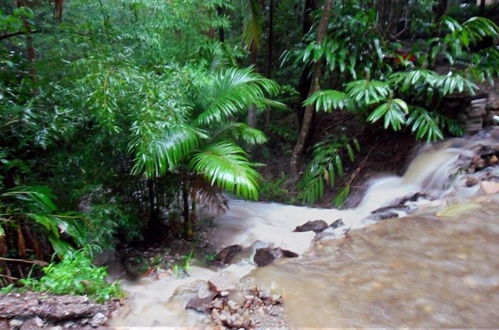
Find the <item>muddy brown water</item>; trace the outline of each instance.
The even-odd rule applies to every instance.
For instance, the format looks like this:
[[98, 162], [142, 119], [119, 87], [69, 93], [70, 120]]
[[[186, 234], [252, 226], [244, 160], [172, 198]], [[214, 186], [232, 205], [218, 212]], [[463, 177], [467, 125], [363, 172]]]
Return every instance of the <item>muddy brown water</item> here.
[[499, 324], [499, 198], [489, 196], [457, 209], [448, 216], [444, 212], [442, 216], [425, 215], [389, 220], [349, 233], [348, 237], [321, 244], [304, 258], [255, 270], [253, 274], [258, 283], [269, 286], [274, 282], [282, 290], [286, 304], [287, 315], [293, 327], [433, 327], [497, 328]]
[[[231, 201], [229, 211], [215, 220], [214, 240], [220, 247], [237, 244], [247, 247], [269, 244], [299, 253], [301, 257], [294, 259], [282, 259], [267, 267], [257, 268], [247, 256], [227, 268], [241, 278], [252, 277], [259, 285], [270, 288], [284, 297], [286, 314], [291, 327], [436, 327], [499, 328], [499, 193], [486, 195], [480, 185], [468, 186], [458, 169], [482, 144], [498, 144], [497, 138], [490, 138], [479, 140], [452, 140], [437, 146], [428, 146], [414, 159], [403, 176], [386, 176], [372, 182], [362, 203], [354, 209], [343, 210], [310, 208], [267, 203]], [[185, 310], [186, 301], [171, 298], [178, 287], [190, 284], [197, 280], [207, 280], [221, 271], [193, 266], [189, 271], [190, 277], [179, 278], [172, 276], [142, 279], [135, 282], [123, 282], [124, 288], [129, 294], [129, 310], [113, 320], [113, 326], [119, 328], [155, 326], [176, 327], [207, 326], [202, 314]], [[410, 216], [373, 223], [366, 218], [375, 209], [389, 205], [420, 190], [434, 196], [433, 200], [420, 200], [411, 205], [416, 211]], [[330, 224], [340, 217], [349, 229], [346, 236], [341, 232], [320, 241], [315, 240], [312, 232], [297, 233], [292, 230], [307, 221], [321, 219]], [[493, 175], [499, 177], [497, 165]]]

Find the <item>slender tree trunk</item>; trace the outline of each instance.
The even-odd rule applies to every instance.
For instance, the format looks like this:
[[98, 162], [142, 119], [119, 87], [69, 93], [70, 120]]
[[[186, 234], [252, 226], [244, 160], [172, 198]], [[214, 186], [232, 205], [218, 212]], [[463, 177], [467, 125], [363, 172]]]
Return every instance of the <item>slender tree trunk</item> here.
[[[273, 29], [274, 11], [274, 0], [269, 0], [269, 17], [268, 36], [268, 40], [267, 73], [267, 77], [270, 79], [272, 76], [273, 54], [274, 33]], [[270, 119], [271, 111], [268, 107], [265, 114], [265, 123], [264, 127], [267, 128], [270, 123]]]
[[[26, 57], [29, 64], [29, 72], [30, 78], [34, 84], [37, 80], [36, 78], [37, 74], [35, 66], [36, 58], [36, 51], [34, 47], [33, 40], [32, 31], [32, 27], [27, 19], [23, 18], [23, 26], [25, 30], [26, 42]], [[27, 6], [24, 0], [16, 0], [16, 4], [17, 8], [23, 7]], [[35, 88], [32, 93], [37, 94], [37, 90]]]
[[193, 235], [192, 221], [191, 220], [189, 204], [189, 193], [188, 182], [187, 178], [184, 178], [182, 186], [183, 209], [184, 223], [184, 235], [185, 239], [189, 240], [192, 239]]
[[[224, 41], [225, 43], [225, 32], [223, 27], [219, 27], [219, 41], [223, 43]], [[223, 16], [224, 12], [222, 7], [217, 7], [217, 15], [219, 16]]]
[[[248, 122], [248, 126], [252, 127], [256, 127], [257, 125], [257, 119], [256, 106], [252, 105], [251, 105], [248, 110], [248, 116], [247, 120]], [[257, 48], [255, 42], [253, 41], [250, 47], [250, 53], [251, 63], [256, 69], [257, 55]]]
[[151, 178], [147, 180], [148, 189], [149, 209], [149, 217], [150, 225], [155, 226], [156, 226], [159, 219], [156, 196], [156, 188], [155, 179]]
[[439, 0], [438, 2], [433, 9], [433, 10], [435, 14], [435, 22], [438, 22], [445, 13], [447, 9], [448, 5], [448, 0]]
[[[298, 139], [293, 151], [290, 162], [291, 173], [295, 176], [298, 172], [298, 161], [304, 149], [305, 143], [309, 133], [314, 111], [313, 105], [305, 107], [303, 122]], [[327, 31], [327, 26], [332, 6], [332, 0], [325, 0], [323, 7], [322, 15], [317, 30], [316, 43], [321, 44], [322, 43]], [[308, 98], [320, 88], [319, 80], [320, 81], [322, 66], [322, 62], [319, 60], [313, 64], [312, 81], [308, 94]]]
[[[308, 34], [311, 29], [313, 25], [313, 12], [317, 9], [317, 5], [316, 0], [305, 0], [304, 7], [302, 28], [303, 38]], [[306, 98], [311, 85], [311, 71], [312, 67], [309, 63], [303, 68], [298, 85], [298, 91], [300, 94], [301, 104]], [[302, 126], [305, 109], [302, 105], [296, 111], [298, 126], [298, 130], [300, 130]]]
[[54, 18], [56, 22], [61, 23], [62, 21], [64, 4], [64, 0], [54, 0]]
[[481, 0], [480, 4], [479, 15], [482, 16], [483, 16], [485, 12], [485, 8], [486, 0]]

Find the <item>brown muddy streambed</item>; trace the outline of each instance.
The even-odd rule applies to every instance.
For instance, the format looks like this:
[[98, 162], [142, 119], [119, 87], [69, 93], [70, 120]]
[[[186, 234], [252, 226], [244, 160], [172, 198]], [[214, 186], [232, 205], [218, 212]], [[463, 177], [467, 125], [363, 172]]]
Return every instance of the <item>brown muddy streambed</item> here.
[[[482, 136], [468, 139], [456, 139], [423, 149], [411, 163], [403, 176], [386, 176], [372, 181], [363, 201], [357, 208], [345, 210], [308, 208], [267, 203], [231, 201], [229, 211], [215, 220], [216, 226], [212, 234], [214, 242], [221, 247], [237, 244], [243, 248], [230, 265], [223, 268], [192, 267], [186, 277], [165, 276], [143, 278], [135, 282], [124, 281], [124, 288], [129, 293], [128, 305], [110, 325], [117, 328], [161, 326], [168, 327], [212, 326], [213, 303], [208, 304], [207, 314], [185, 308], [194, 298], [237, 300], [237, 294], [228, 292], [246, 282], [268, 290], [267, 296], [282, 296], [282, 308], [275, 313], [273, 304], [261, 297], [262, 305], [271, 320], [256, 321], [251, 327], [283, 326], [295, 328], [302, 327], [480, 327], [499, 328], [499, 167], [497, 163], [499, 140], [494, 133]], [[253, 257], [260, 249], [281, 248], [298, 253], [298, 258], [280, 258], [266, 267], [256, 267]], [[313, 232], [293, 232], [295, 228], [310, 220], [319, 220], [337, 224], [317, 234]], [[231, 287], [214, 298], [203, 288], [209, 280]]]

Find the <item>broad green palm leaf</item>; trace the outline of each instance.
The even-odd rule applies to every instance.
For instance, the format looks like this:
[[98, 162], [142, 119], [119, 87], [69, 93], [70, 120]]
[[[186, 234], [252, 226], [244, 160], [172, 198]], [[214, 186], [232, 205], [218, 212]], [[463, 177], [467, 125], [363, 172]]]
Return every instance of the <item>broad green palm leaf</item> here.
[[223, 141], [218, 143], [209, 145], [193, 155], [192, 159], [190, 160], [189, 165], [193, 172], [201, 174], [206, 180], [219, 187], [227, 191], [235, 193], [243, 198], [254, 199], [258, 199], [258, 186], [259, 174], [253, 167], [254, 165], [247, 159], [247, 155], [241, 148], [230, 141]]
[[231, 68], [217, 74], [208, 86], [200, 90], [199, 101], [198, 107], [202, 111], [195, 120], [195, 125], [203, 125], [217, 123], [228, 120], [234, 115], [247, 111], [248, 106], [254, 104], [258, 106], [263, 106], [270, 102], [265, 96], [266, 94], [275, 95], [278, 91], [278, 85], [273, 81], [253, 72], [252, 68], [239, 69]]
[[146, 149], [137, 153], [135, 160], [135, 165], [132, 172], [136, 174], [143, 172], [150, 177], [163, 175], [168, 171], [174, 170], [186, 157], [200, 145], [202, 139], [208, 138], [205, 132], [189, 124], [183, 124], [169, 129], [161, 136], [159, 136], [146, 146], [142, 146]]

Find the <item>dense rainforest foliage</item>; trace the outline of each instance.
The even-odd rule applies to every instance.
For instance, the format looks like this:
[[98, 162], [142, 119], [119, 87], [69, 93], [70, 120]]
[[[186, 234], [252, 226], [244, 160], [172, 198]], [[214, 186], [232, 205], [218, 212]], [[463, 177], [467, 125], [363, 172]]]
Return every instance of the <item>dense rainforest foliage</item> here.
[[[421, 140], [434, 141], [450, 135], [463, 135], [462, 123], [442, 105], [447, 96], [476, 93], [479, 84], [492, 83], [499, 73], [498, 27], [499, 5], [482, 2], [414, 0], [234, 0], [13, 0], [0, 3], [0, 281], [4, 286], [31, 274], [51, 260], [63, 260], [64, 274], [75, 264], [81, 265], [81, 273], [94, 274], [103, 282], [102, 270], [87, 262], [89, 258], [126, 242], [164, 239], [166, 233], [176, 230], [186, 239], [193, 239], [198, 208], [206, 208], [214, 215], [227, 209], [227, 193], [245, 199], [277, 199], [292, 185], [295, 203], [313, 203], [324, 197], [366, 146], [357, 138], [365, 127], [374, 132], [398, 131]], [[48, 289], [58, 279], [52, 265], [45, 269], [45, 282], [23, 281], [26, 286]], [[332, 204], [341, 205], [349, 194], [351, 181], [345, 180], [336, 192]], [[277, 158], [285, 172], [262, 181], [262, 174]]]

